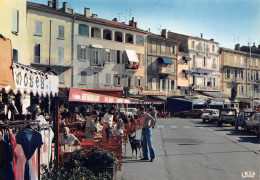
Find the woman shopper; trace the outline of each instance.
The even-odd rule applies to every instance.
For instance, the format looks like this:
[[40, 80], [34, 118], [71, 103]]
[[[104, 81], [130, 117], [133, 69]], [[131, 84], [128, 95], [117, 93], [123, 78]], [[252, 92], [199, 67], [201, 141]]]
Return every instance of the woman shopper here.
[[116, 111], [116, 108], [113, 106], [112, 105], [109, 109], [109, 110], [104, 116], [101, 121], [101, 122], [103, 125], [102, 134], [102, 138], [108, 138], [113, 135], [113, 117]]
[[148, 155], [148, 150], [147, 146], [149, 147], [150, 157], [150, 162], [154, 162], [153, 161], [155, 158], [155, 153], [152, 145], [151, 138], [152, 132], [151, 127], [153, 127], [155, 123], [155, 120], [149, 113], [145, 112], [145, 110], [144, 106], [140, 106], [138, 109], [138, 113], [141, 120], [142, 132], [143, 150], [143, 158], [140, 160], [149, 160]]

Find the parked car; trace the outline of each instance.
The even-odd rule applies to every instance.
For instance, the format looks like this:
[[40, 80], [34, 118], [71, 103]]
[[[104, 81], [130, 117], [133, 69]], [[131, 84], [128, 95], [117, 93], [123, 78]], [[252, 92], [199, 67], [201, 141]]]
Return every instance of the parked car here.
[[259, 116], [260, 113], [256, 113], [259, 115], [254, 117], [256, 118], [257, 116], [258, 118], [258, 123], [255, 124], [255, 126], [254, 130], [256, 135], [259, 140], [260, 140], [260, 114]]
[[197, 118], [201, 118], [201, 116], [203, 113], [203, 111], [199, 109], [192, 109], [194, 110], [184, 111], [177, 112], [176, 111], [175, 116], [180, 116], [182, 118], [188, 117]]
[[237, 109], [221, 109], [220, 112], [219, 119], [218, 117], [217, 122], [218, 126], [222, 126], [223, 123], [227, 124], [231, 124], [233, 126], [235, 123], [237, 116]]
[[213, 122], [217, 121], [218, 117], [219, 119], [219, 110], [217, 109], [206, 109], [201, 116], [201, 117], [203, 121], [203, 123], [205, 123], [207, 119], [209, 122]]
[[235, 130], [238, 130], [239, 127], [244, 128], [246, 120], [250, 119], [251, 116], [255, 113], [257, 112], [253, 110], [242, 110], [238, 113], [238, 117], [236, 118], [235, 125]]
[[255, 127], [259, 125], [260, 115], [260, 113], [256, 113], [252, 115], [249, 119], [245, 121], [244, 130], [246, 131], [255, 130]]

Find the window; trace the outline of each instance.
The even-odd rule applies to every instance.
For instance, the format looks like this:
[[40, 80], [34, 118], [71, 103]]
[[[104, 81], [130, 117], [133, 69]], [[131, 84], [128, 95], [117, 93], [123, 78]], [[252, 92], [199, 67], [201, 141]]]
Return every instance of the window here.
[[240, 77], [243, 81], [244, 74], [243, 76], [243, 70], [241, 70], [240, 73]]
[[156, 43], [157, 42], [153, 41], [151, 47], [151, 52], [156, 52]]
[[93, 27], [91, 29], [91, 37], [97, 38], [101, 38], [101, 32], [99, 28]]
[[195, 49], [195, 41], [192, 41], [192, 43], [191, 48], [194, 49]]
[[203, 51], [206, 51], [206, 46], [204, 42], [203, 45]]
[[98, 65], [99, 61], [98, 60], [98, 49], [96, 48], [94, 48], [92, 52], [93, 52], [93, 59], [92, 60], [93, 64], [91, 65]]
[[259, 78], [259, 73], [256, 73], [255, 76], [255, 80], [257, 80], [258, 82]]
[[59, 30], [58, 34], [58, 38], [60, 38], [64, 39], [64, 26], [60, 26], [58, 28]]
[[120, 32], [115, 32], [115, 41], [122, 42], [122, 33]]
[[36, 44], [34, 48], [34, 62], [36, 63], [40, 63], [40, 50], [41, 52], [40, 44]]
[[256, 63], [255, 62], [255, 67], [258, 67], [258, 59], [255, 59]]
[[87, 82], [87, 72], [83, 70], [81, 72], [81, 82], [82, 84], [86, 84]]
[[252, 67], [253, 62], [252, 64], [253, 61], [251, 57], [250, 60], [250, 67]]
[[103, 39], [110, 40], [112, 40], [112, 35], [111, 31], [106, 29], [107, 30], [103, 30]]
[[144, 45], [144, 40], [143, 36], [139, 35], [136, 35], [136, 44], [140, 45]]
[[12, 9], [12, 32], [14, 33], [18, 33], [19, 29], [19, 10], [15, 9]]
[[240, 60], [241, 67], [243, 67], [243, 55], [242, 57], [241, 55]]
[[119, 49], [118, 51], [117, 49], [117, 63], [120, 64], [120, 54], [121, 54]]
[[196, 55], [193, 55], [193, 67], [196, 67]]
[[62, 70], [58, 70], [58, 72], [59, 82], [62, 83], [64, 82], [64, 72]]
[[18, 51], [19, 50], [13, 49], [13, 54], [12, 61], [14, 62], [18, 62]]
[[230, 77], [230, 69], [226, 69], [226, 79], [229, 79]]
[[215, 50], [215, 45], [212, 45], [212, 51], [214, 54]]
[[140, 87], [141, 85], [141, 78], [140, 77], [136, 77], [136, 87]]
[[111, 85], [111, 74], [106, 74], [106, 85]]
[[204, 57], [203, 62], [203, 66], [206, 67], [206, 57]]
[[216, 58], [213, 58], [213, 62], [212, 67], [213, 69], [217, 69]]
[[59, 47], [58, 50], [58, 55], [59, 65], [64, 65], [64, 48], [63, 47]]
[[110, 51], [106, 51], [106, 62], [110, 62]]
[[120, 75], [115, 75], [114, 78], [114, 84], [117, 86], [121, 86], [121, 82], [122, 84], [121, 80], [122, 76]]
[[151, 85], [152, 91], [156, 91], [156, 87], [157, 79], [156, 78], [152, 78], [152, 84]]
[[226, 54], [226, 60], [228, 66], [229, 64], [229, 54]]
[[83, 24], [79, 24], [78, 30], [78, 34], [84, 36], [89, 36], [89, 27], [87, 25]]
[[77, 59], [80, 60], [86, 60], [86, 47], [85, 46], [77, 45]]
[[127, 83], [128, 87], [131, 87], [132, 83], [131, 82], [131, 76], [129, 76], [127, 80], [129, 81], [127, 82], [128, 84]]
[[175, 45], [173, 45], [173, 54], [177, 54], [177, 46]]
[[125, 35], [126, 43], [132, 43], [133, 45], [133, 35], [129, 34], [127, 34]]
[[209, 44], [206, 44], [206, 51], [209, 52], [210, 52]]
[[165, 44], [163, 42], [161, 45], [161, 53], [165, 53]]
[[236, 59], [236, 55], [234, 55], [234, 63], [235, 67], [237, 64]]
[[35, 24], [36, 24], [36, 28], [35, 35], [40, 35], [41, 37], [42, 33], [42, 22], [40, 21], [36, 21]]

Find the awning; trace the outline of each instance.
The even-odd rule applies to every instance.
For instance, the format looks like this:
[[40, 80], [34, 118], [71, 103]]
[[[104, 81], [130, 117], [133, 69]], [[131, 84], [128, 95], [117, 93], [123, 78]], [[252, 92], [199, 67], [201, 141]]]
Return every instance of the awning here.
[[129, 61], [136, 62], [138, 63], [139, 62], [136, 52], [133, 50], [129, 50], [125, 49], [126, 53], [128, 57]]
[[219, 92], [204, 92], [202, 93], [208, 96], [210, 96], [216, 98], [230, 98], [230, 94]]
[[183, 59], [187, 61], [193, 60], [190, 58], [192, 57], [187, 56], [183, 56]]
[[189, 70], [183, 70], [183, 73], [189, 74], [193, 73]]
[[39, 94], [37, 95], [46, 97], [46, 95], [51, 96], [49, 95], [55, 96], [58, 92], [59, 79], [57, 75], [53, 75], [46, 73], [41, 70], [28, 66], [17, 63], [13, 63], [13, 76], [15, 80], [15, 87], [16, 85], [15, 91], [14, 89], [15, 94], [19, 92], [18, 91], [22, 94], [28, 93], [27, 94], [33, 93], [34, 95]]
[[173, 60], [170, 58], [164, 57], [160, 57], [158, 58], [159, 60], [160, 61], [166, 64], [174, 64]]
[[78, 89], [75, 89], [71, 88], [69, 94], [69, 101], [83, 102], [96, 103], [130, 103], [130, 101], [129, 99], [113, 97], [114, 96], [110, 96], [99, 94], [93, 93], [86, 91]]
[[0, 38], [0, 91], [3, 87], [7, 93], [8, 92], [12, 89], [15, 89], [15, 84], [13, 76], [13, 72], [11, 67], [12, 65], [12, 51], [11, 40], [3, 38]]

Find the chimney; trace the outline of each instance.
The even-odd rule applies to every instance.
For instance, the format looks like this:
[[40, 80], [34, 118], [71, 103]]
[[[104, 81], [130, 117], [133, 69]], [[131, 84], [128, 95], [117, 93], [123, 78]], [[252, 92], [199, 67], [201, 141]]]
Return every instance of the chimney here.
[[168, 33], [167, 29], [162, 29], [161, 32], [161, 36], [167, 38], [168, 38]]
[[52, 0], [52, 7], [56, 9], [58, 9], [58, 0]]
[[63, 10], [66, 11], [67, 7], [67, 2], [63, 2], [62, 5]]
[[235, 50], [238, 50], [239, 52], [240, 48], [240, 44], [239, 43], [235, 45]]
[[92, 14], [91, 18], [92, 17], [93, 18], [97, 18], [99, 16], [96, 14]]
[[115, 18], [111, 21], [116, 21], [117, 23], [117, 18]]
[[200, 33], [201, 37], [202, 39], [203, 37], [203, 33]]
[[134, 17], [131, 18], [133, 19], [129, 21], [129, 26], [136, 28], [137, 26], [137, 22], [134, 22]]
[[254, 42], [253, 45], [251, 48], [253, 53], [256, 53], [257, 48], [256, 47]]
[[52, 2], [50, 1], [48, 1], [48, 7], [52, 7]]
[[90, 17], [90, 8], [84, 8], [84, 16], [86, 17]]

